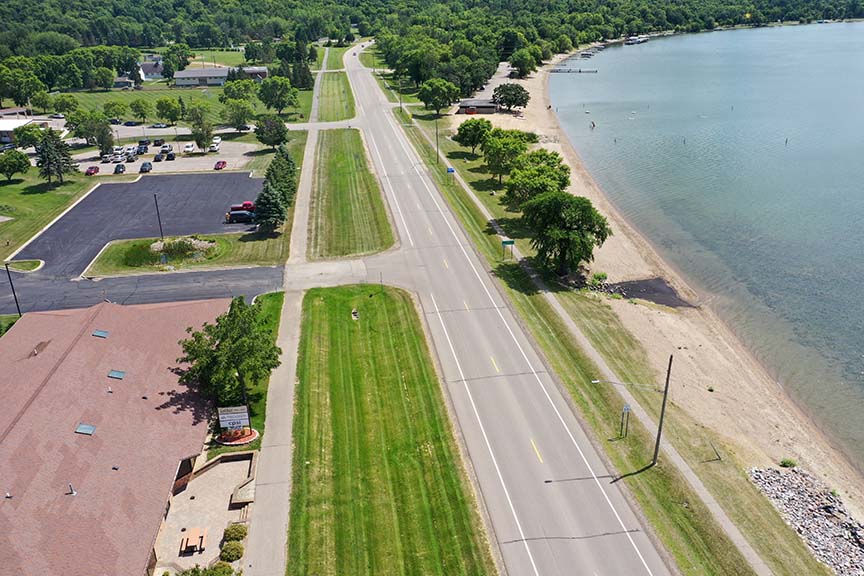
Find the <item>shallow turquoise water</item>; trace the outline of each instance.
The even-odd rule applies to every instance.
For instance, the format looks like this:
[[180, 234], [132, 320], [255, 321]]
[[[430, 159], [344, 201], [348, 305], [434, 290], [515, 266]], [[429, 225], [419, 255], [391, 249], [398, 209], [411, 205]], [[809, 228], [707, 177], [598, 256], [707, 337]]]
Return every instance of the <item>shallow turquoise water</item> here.
[[717, 32], [655, 39], [641, 45], [610, 48], [591, 59], [570, 62], [571, 67], [598, 68], [599, 74], [551, 74], [551, 98], [567, 134], [595, 179], [621, 212], [701, 294], [775, 376], [860, 467], [864, 468], [864, 171], [864, 22]]

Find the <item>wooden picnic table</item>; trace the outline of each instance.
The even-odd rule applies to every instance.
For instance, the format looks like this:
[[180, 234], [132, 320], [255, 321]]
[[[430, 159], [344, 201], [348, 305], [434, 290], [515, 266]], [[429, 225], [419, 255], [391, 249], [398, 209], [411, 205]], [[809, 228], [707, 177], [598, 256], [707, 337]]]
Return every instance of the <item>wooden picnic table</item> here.
[[200, 528], [192, 528], [187, 530], [184, 534], [183, 540], [181, 542], [181, 547], [184, 552], [190, 550], [197, 550], [202, 543], [202, 536]]

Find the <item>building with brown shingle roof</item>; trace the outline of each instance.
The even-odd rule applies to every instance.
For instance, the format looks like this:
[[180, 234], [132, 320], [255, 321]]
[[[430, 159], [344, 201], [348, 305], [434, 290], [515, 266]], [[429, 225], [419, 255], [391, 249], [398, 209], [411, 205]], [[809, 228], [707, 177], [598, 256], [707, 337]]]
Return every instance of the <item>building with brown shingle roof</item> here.
[[0, 340], [0, 527], [0, 573], [20, 575], [106, 576], [147, 574], [155, 562], [153, 547], [177, 478], [188, 472], [203, 446], [208, 426], [209, 408], [197, 393], [178, 383], [179, 340], [186, 337], [186, 327], [197, 328], [229, 309], [230, 299], [219, 300], [128, 306], [103, 303], [90, 308], [25, 314]]

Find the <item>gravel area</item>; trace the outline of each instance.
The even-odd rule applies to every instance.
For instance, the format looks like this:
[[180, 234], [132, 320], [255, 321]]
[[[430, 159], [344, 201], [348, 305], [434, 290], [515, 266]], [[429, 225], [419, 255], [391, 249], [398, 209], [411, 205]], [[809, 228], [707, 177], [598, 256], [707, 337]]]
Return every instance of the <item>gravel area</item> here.
[[770, 468], [754, 468], [749, 471], [751, 479], [779, 510], [784, 519], [807, 543], [817, 558], [830, 567], [840, 576], [864, 576], [864, 525], [852, 518], [839, 497], [826, 488], [820, 481], [806, 471], [796, 468], [785, 470]]

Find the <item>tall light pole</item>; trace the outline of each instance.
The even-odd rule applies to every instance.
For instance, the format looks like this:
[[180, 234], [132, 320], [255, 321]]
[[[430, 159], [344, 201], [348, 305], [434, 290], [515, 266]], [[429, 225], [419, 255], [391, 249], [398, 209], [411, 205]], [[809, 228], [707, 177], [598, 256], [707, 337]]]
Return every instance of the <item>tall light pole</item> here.
[[[663, 392], [663, 397], [657, 432], [651, 466], [655, 466], [658, 461], [659, 452], [666, 408], [667, 404], [673, 355], [670, 355]], [[647, 388], [653, 391], [659, 391], [656, 386], [643, 384], [638, 384], [623, 382], [618, 382], [603, 380], [591, 380], [592, 384], [599, 384], [603, 383], [636, 387]]]
[[153, 195], [156, 209], [157, 218], [159, 226], [160, 232], [160, 239], [164, 244], [164, 236], [160, 213], [158, 203], [158, 196], [155, 192]]
[[11, 287], [19, 318], [22, 316], [19, 303], [10, 272], [8, 263], [4, 263], [7, 274], [8, 279]]
[[439, 164], [439, 159], [440, 155], [439, 148], [439, 143], [438, 120], [438, 115], [436, 112], [435, 121], [435, 133], [436, 139], [435, 137], [436, 147], [436, 165]]

